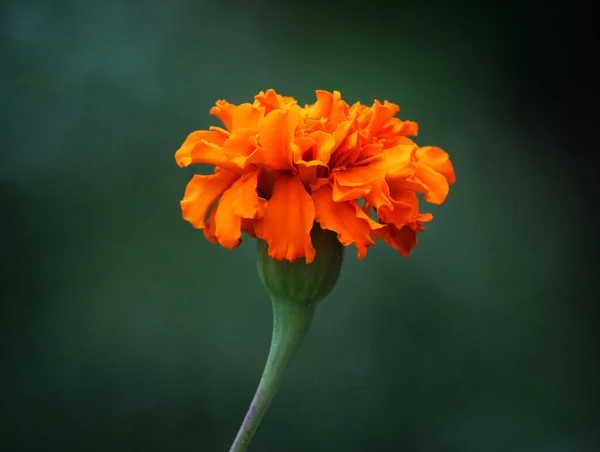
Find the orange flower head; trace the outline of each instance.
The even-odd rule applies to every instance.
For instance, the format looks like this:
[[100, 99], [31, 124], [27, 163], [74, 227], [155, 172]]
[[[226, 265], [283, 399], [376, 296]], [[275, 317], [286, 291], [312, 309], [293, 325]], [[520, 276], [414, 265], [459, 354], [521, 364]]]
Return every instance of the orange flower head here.
[[446, 152], [433, 146], [420, 147], [408, 137], [418, 135], [417, 123], [396, 118], [399, 108], [396, 104], [376, 101], [371, 107], [357, 103], [349, 107], [338, 92], [316, 91], [316, 103], [300, 107], [293, 98], [282, 96], [270, 89], [255, 96], [254, 102], [234, 105], [220, 99], [210, 112], [222, 121], [224, 128], [212, 127], [191, 133], [174, 156], [181, 168], [193, 164], [207, 164], [216, 167], [212, 175], [195, 175], [189, 183], [181, 203], [183, 217], [195, 227], [203, 230], [206, 238], [227, 248], [235, 248], [240, 244], [242, 231], [267, 243], [271, 259], [293, 261], [301, 257], [311, 264], [316, 253], [310, 233], [316, 221], [322, 229], [334, 231], [343, 246], [355, 245], [362, 260], [376, 238], [381, 238], [407, 258], [417, 242], [416, 235], [424, 229], [423, 223], [432, 220], [432, 214], [420, 214], [416, 192], [422, 193], [426, 201], [439, 205], [444, 201], [455, 178], [453, 167]]

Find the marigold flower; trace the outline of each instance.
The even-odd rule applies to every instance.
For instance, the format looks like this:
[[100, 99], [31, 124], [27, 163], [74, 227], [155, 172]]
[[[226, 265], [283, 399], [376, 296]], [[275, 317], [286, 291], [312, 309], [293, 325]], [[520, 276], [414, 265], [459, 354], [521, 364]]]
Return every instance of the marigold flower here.
[[417, 192], [423, 194], [426, 201], [436, 204], [443, 203], [456, 176], [447, 153], [438, 147], [420, 147], [408, 137], [418, 135], [417, 123], [395, 118], [400, 109], [395, 103], [375, 101], [371, 107], [356, 103], [349, 107], [338, 92], [316, 91], [316, 103], [301, 108], [293, 98], [282, 96], [270, 89], [255, 96], [254, 102], [234, 105], [220, 99], [209, 112], [221, 120], [226, 128], [216, 127], [191, 133], [174, 156], [181, 168], [193, 164], [208, 164], [216, 167], [213, 175], [195, 175], [189, 183], [181, 203], [183, 217], [196, 228], [203, 229], [206, 238], [227, 248], [235, 248], [240, 244], [242, 231], [267, 243], [271, 259], [293, 261], [302, 257], [310, 264], [316, 257], [310, 233], [316, 221], [322, 229], [334, 231], [343, 246], [355, 245], [361, 260], [376, 238], [382, 239], [407, 258], [417, 242], [417, 234], [424, 229], [423, 223], [431, 220], [433, 215], [420, 213]]

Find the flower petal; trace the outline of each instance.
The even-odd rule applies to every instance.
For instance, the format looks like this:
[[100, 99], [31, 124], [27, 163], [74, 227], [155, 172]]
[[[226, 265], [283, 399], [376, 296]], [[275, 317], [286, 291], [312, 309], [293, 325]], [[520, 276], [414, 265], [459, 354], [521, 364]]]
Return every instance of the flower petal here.
[[311, 263], [315, 256], [315, 250], [311, 243], [310, 232], [314, 223], [315, 211], [313, 201], [298, 177], [285, 174], [281, 174], [275, 183], [272, 196], [269, 200], [264, 217], [255, 222], [255, 234], [269, 244], [268, 252], [270, 257], [276, 260], [282, 260], [286, 259], [291, 262], [298, 258], [306, 257], [306, 263]]
[[233, 131], [244, 128], [257, 128], [258, 124], [265, 114], [265, 108], [261, 106], [257, 106], [249, 103], [245, 103], [238, 105], [234, 105], [222, 100], [216, 102], [216, 106], [211, 108], [210, 113], [215, 116], [219, 117], [229, 131]]
[[215, 216], [217, 211], [218, 205], [215, 205], [211, 210], [210, 214], [203, 231], [205, 238], [209, 241], [213, 243], [218, 243], [218, 240], [215, 234], [216, 226]]
[[311, 155], [307, 155], [311, 149], [315, 145], [315, 141], [313, 139], [306, 137], [297, 137], [290, 145], [290, 150], [292, 154], [292, 161], [296, 164], [302, 162], [306, 163], [306, 159], [311, 160]]
[[379, 132], [381, 128], [385, 125], [400, 111], [400, 107], [397, 105], [384, 100], [384, 104], [382, 104], [376, 99], [372, 107], [373, 114], [367, 127], [370, 132], [375, 134]]
[[358, 199], [363, 197], [367, 195], [372, 189], [372, 185], [368, 184], [363, 184], [355, 186], [344, 186], [340, 185], [334, 177], [333, 184], [333, 192], [332, 196], [335, 202], [341, 202]]
[[416, 223], [399, 228], [392, 224], [388, 224], [385, 228], [375, 232], [375, 236], [382, 239], [392, 247], [399, 251], [400, 254], [405, 257], [409, 257], [413, 248], [418, 244], [417, 234], [425, 229], [420, 222], [416, 222]]
[[418, 199], [414, 191], [410, 190], [404, 190], [398, 191], [392, 190], [389, 196], [390, 204], [380, 206], [377, 210], [377, 214], [383, 223], [391, 223], [400, 227], [420, 219], [424, 221], [429, 221], [431, 214], [419, 214], [418, 207]]
[[214, 116], [218, 117], [225, 126], [227, 130], [232, 130], [232, 125], [233, 111], [235, 110], [236, 106], [224, 100], [220, 100], [216, 102], [215, 106], [210, 109], [210, 114]]
[[371, 165], [357, 167], [351, 167], [344, 171], [332, 171], [333, 187], [333, 200], [337, 202], [360, 198], [369, 193], [377, 182], [382, 180], [385, 176], [385, 169]]
[[446, 152], [439, 148], [429, 146], [416, 149], [412, 158], [415, 172], [412, 176], [407, 178], [404, 186], [413, 190], [421, 192], [425, 194], [425, 200], [435, 204], [439, 204], [443, 203], [449, 192], [449, 183], [453, 183], [455, 180], [454, 170]]
[[323, 90], [315, 90], [317, 100], [314, 104], [305, 107], [307, 117], [319, 119], [328, 117], [333, 103], [333, 96], [330, 92]]
[[257, 133], [255, 129], [247, 128], [235, 130], [228, 139], [223, 143], [223, 149], [226, 157], [231, 160], [232, 163], [239, 167], [245, 169], [250, 163], [259, 164], [264, 162], [262, 152], [258, 147], [256, 137]]
[[447, 196], [449, 191], [449, 185], [445, 176], [437, 172], [425, 164], [419, 163], [415, 163], [416, 171], [413, 177], [409, 178], [407, 181], [407, 186], [417, 191], [424, 193], [425, 200], [434, 204], [442, 204]]
[[330, 159], [331, 153], [336, 143], [332, 135], [322, 131], [316, 131], [310, 134], [310, 136], [314, 141], [312, 160], [318, 160], [324, 164], [328, 164]]
[[241, 236], [242, 218], [257, 218], [264, 215], [266, 207], [266, 200], [258, 197], [257, 190], [257, 183], [258, 171], [245, 174], [231, 185], [231, 186], [223, 195], [219, 203], [215, 216], [216, 227], [215, 230], [215, 235], [221, 245], [227, 248], [236, 248], [241, 242]]
[[370, 165], [372, 166], [383, 169], [388, 177], [393, 178], [400, 178], [405, 179], [414, 174], [415, 170], [412, 159], [417, 146], [413, 141], [408, 138], [402, 137], [400, 142], [395, 146], [386, 150], [383, 159], [380, 159]]
[[312, 192], [316, 191], [317, 190], [324, 185], [329, 185], [331, 181], [327, 178], [322, 177], [324, 178], [318, 178], [312, 182], [310, 184], [310, 188]]
[[180, 167], [184, 167], [192, 164], [206, 164], [223, 168], [235, 172], [241, 173], [242, 168], [235, 162], [228, 159], [223, 149], [221, 144], [217, 144], [202, 138], [206, 134], [220, 134], [214, 131], [200, 131], [192, 133], [181, 147], [175, 154], [175, 158]]
[[369, 193], [364, 196], [365, 202], [370, 206], [374, 207], [378, 212], [384, 205], [390, 209], [394, 208], [393, 207], [393, 201], [391, 198], [389, 186], [385, 180], [382, 180], [381, 182], [374, 184], [372, 189]]
[[335, 145], [332, 150], [332, 152], [337, 150], [342, 143], [346, 138], [350, 132], [355, 123], [354, 119], [350, 119], [342, 122], [338, 125], [333, 133], [333, 136], [335, 140]]
[[232, 204], [233, 212], [241, 217], [246, 219], [261, 218], [265, 213], [268, 201], [258, 196], [257, 189], [259, 170], [244, 174], [231, 188], [230, 191], [234, 191], [235, 198]]
[[249, 128], [256, 129], [264, 116], [265, 112], [265, 108], [255, 106], [249, 103], [245, 103], [238, 106], [233, 110], [232, 121], [232, 131], [236, 131], [238, 129], [242, 129]]
[[356, 158], [354, 165], [358, 166], [365, 165], [375, 160], [385, 157], [385, 152], [383, 152], [383, 144], [379, 143], [374, 143], [370, 144], [367, 144], [362, 147], [359, 154]]
[[391, 134], [391, 136], [417, 136], [419, 131], [418, 124], [413, 121], [403, 121], [398, 118], [392, 118], [392, 120], [386, 125], [384, 135]]
[[202, 229], [205, 227], [205, 221], [208, 210], [217, 200], [234, 182], [239, 176], [232, 172], [225, 170], [218, 170], [212, 175], [194, 175], [188, 184], [183, 198], [180, 203], [182, 211], [183, 218], [191, 223], [195, 228]]
[[341, 122], [346, 119], [349, 114], [349, 108], [346, 102], [342, 100], [341, 93], [338, 91], [334, 91], [333, 96], [331, 109], [329, 114], [328, 127], [328, 131], [334, 131]]
[[293, 169], [292, 160], [292, 154], [289, 145], [293, 140], [296, 127], [300, 120], [301, 108], [295, 105], [283, 110], [274, 110], [265, 116], [259, 126], [259, 143], [264, 153], [265, 163], [270, 169], [281, 169], [279, 170]]
[[[327, 165], [321, 161], [311, 159], [312, 155], [312, 146], [314, 145], [314, 141], [309, 138], [300, 138], [290, 145], [294, 157], [293, 158], [297, 168], [297, 173], [304, 184], [309, 184], [317, 179], [318, 171], [319, 167], [327, 173]], [[305, 156], [308, 160], [302, 160]], [[305, 148], [308, 144], [308, 149]]]
[[415, 153], [415, 156], [419, 162], [428, 166], [438, 173], [442, 174], [447, 180], [449, 184], [455, 183], [455, 175], [453, 166], [449, 159], [449, 155], [440, 148], [431, 146], [420, 147]]
[[255, 96], [255, 100], [257, 104], [262, 106], [266, 109], [264, 114], [267, 114], [273, 110], [279, 109], [283, 109], [292, 105], [295, 105], [297, 102], [294, 98], [286, 96], [282, 96], [278, 94], [273, 89], [269, 89], [265, 92], [261, 92]]
[[254, 226], [255, 222], [254, 219], [250, 219], [242, 218], [242, 230], [247, 233], [250, 237], [256, 238], [256, 234], [254, 230]]
[[360, 152], [360, 148], [358, 145], [358, 141], [359, 131], [354, 131], [347, 134], [336, 149], [334, 154], [332, 157], [332, 165], [335, 167], [344, 167], [347, 165], [352, 164]]
[[[217, 126], [210, 126], [209, 129], [210, 131], [219, 132], [225, 138], [229, 137], [232, 134], [227, 130]], [[223, 143], [219, 143], [217, 144], [221, 144]]]
[[217, 130], [200, 130], [190, 133], [180, 148], [175, 152], [175, 159], [180, 167], [186, 167], [193, 163], [199, 163], [193, 161], [191, 153], [192, 149], [200, 142], [204, 142], [220, 148], [227, 138], [227, 135]]
[[410, 140], [405, 138], [406, 142], [389, 149], [385, 150], [381, 156], [362, 166], [350, 167], [344, 170], [340, 169], [334, 169], [331, 174], [333, 182], [333, 197], [336, 202], [359, 198], [367, 195], [375, 188], [379, 186], [387, 175], [391, 174], [403, 182], [415, 173], [415, 167], [411, 161], [411, 157], [417, 146]]
[[338, 238], [343, 245], [347, 246], [354, 243], [357, 249], [359, 259], [363, 259], [367, 254], [368, 247], [374, 245], [375, 243], [371, 235], [374, 230], [383, 228], [385, 226], [378, 223], [373, 220], [363, 211], [355, 200], [343, 202], [334, 202], [332, 194], [332, 190], [330, 186], [323, 186], [311, 194], [315, 205], [315, 220], [320, 223], [322, 228], [337, 232]]

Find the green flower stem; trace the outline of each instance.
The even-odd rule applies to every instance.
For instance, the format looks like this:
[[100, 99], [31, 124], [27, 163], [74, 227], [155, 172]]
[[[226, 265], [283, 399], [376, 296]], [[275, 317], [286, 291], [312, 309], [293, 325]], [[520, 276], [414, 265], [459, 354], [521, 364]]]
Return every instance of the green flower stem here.
[[289, 361], [295, 351], [302, 342], [311, 324], [314, 314], [316, 303], [312, 304], [285, 300], [272, 296], [273, 316], [273, 327], [271, 345], [266, 364], [257, 390], [248, 411], [231, 448], [229, 452], [240, 452], [245, 451], [260, 423], [268, 407], [276, 392]]

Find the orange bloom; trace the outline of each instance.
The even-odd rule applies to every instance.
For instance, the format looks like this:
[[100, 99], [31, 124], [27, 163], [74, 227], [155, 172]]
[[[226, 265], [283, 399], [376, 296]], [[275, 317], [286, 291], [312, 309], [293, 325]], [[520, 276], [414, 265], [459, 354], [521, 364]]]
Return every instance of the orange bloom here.
[[193, 164], [207, 164], [216, 167], [213, 175], [195, 175], [187, 186], [181, 205], [183, 217], [198, 229], [203, 229], [206, 238], [227, 248], [236, 248], [241, 242], [242, 231], [267, 242], [269, 255], [276, 260], [304, 258], [308, 264], [314, 260], [315, 250], [311, 242], [310, 232], [316, 221], [324, 229], [335, 231], [342, 245], [355, 244], [361, 260], [376, 238], [381, 238], [407, 258], [417, 242], [416, 235], [424, 229], [422, 223], [432, 220], [432, 214], [420, 214], [416, 192], [422, 193], [426, 201], [439, 205], [444, 201], [455, 178], [453, 167], [446, 152], [436, 147], [419, 147], [407, 136], [417, 136], [417, 123], [396, 118], [399, 107], [392, 103], [375, 101], [371, 107], [357, 103], [349, 107], [338, 92], [316, 91], [317, 102], [301, 108], [293, 98], [278, 95], [273, 89], [258, 93], [253, 103], [234, 105], [220, 99], [209, 112], [221, 120], [225, 128], [216, 127], [191, 133], [174, 156], [181, 168]]

